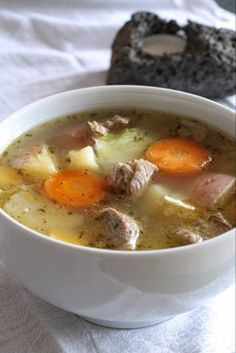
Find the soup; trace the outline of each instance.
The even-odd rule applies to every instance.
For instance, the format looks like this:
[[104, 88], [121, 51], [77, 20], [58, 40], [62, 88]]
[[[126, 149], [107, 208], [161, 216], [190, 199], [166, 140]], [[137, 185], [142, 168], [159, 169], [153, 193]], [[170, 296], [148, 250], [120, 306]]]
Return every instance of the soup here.
[[236, 204], [234, 196], [235, 190], [235, 142], [223, 133], [192, 119], [168, 113], [137, 110], [133, 109], [91, 111], [59, 118], [36, 127], [18, 138], [0, 156], [0, 205], [2, 209], [19, 222], [30, 228], [53, 238], [75, 244], [100, 248], [135, 250], [162, 249], [202, 242], [225, 232], [235, 226], [236, 222], [235, 216]]

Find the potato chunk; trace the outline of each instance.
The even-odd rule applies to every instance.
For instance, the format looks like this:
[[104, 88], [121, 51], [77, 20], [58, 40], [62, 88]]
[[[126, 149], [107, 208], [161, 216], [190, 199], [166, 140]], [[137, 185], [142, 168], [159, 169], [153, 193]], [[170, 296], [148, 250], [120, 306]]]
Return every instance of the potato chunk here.
[[56, 229], [72, 231], [78, 228], [82, 225], [83, 221], [83, 217], [79, 214], [68, 212], [67, 209], [56, 204], [33, 191], [21, 191], [10, 197], [9, 201], [5, 203], [3, 209], [9, 214], [20, 222], [33, 229], [40, 232], [50, 234], [51, 231], [55, 231]]
[[10, 187], [18, 185], [22, 183], [22, 178], [17, 172], [15, 169], [9, 166], [0, 166], [0, 188], [6, 187]]
[[57, 164], [57, 159], [53, 153], [50, 150], [48, 146], [37, 146], [30, 151], [26, 150], [21, 153], [16, 161], [14, 161], [14, 165], [25, 174], [37, 178], [44, 178], [51, 174], [56, 173], [58, 169]]
[[69, 167], [70, 169], [79, 170], [89, 170], [94, 171], [98, 170], [98, 166], [96, 160], [95, 154], [93, 149], [91, 146], [87, 146], [77, 151], [75, 150], [69, 151], [67, 156], [69, 160]]

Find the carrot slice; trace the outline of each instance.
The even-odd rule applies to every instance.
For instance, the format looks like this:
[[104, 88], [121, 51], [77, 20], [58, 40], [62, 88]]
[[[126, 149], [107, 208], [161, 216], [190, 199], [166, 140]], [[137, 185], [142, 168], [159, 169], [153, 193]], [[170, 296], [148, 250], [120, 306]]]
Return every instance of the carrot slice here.
[[161, 171], [168, 174], [183, 175], [187, 175], [195, 173], [201, 170], [206, 164], [212, 160], [210, 153], [205, 147], [198, 143], [188, 139], [171, 138], [167, 139], [160, 140], [153, 144], [147, 149], [146, 154], [146, 159], [155, 164], [159, 167]]
[[98, 202], [104, 198], [106, 194], [105, 189], [106, 186], [104, 180], [99, 177], [95, 175], [84, 172], [78, 171], [64, 171], [53, 175], [47, 178], [44, 184], [44, 189], [48, 197], [53, 200], [65, 206], [79, 207], [84, 206], [88, 206]]

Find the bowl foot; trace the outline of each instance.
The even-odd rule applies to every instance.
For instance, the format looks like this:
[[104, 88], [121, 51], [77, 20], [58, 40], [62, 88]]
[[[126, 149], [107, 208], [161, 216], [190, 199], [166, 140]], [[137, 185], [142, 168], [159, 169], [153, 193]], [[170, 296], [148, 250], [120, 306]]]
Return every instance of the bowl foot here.
[[160, 323], [171, 319], [173, 317], [162, 318], [158, 320], [152, 321], [148, 321], [128, 322], [113, 321], [107, 320], [100, 320], [87, 317], [78, 315], [81, 318], [91, 323], [101, 326], [110, 328], [125, 329], [134, 329], [147, 327], [159, 324]]

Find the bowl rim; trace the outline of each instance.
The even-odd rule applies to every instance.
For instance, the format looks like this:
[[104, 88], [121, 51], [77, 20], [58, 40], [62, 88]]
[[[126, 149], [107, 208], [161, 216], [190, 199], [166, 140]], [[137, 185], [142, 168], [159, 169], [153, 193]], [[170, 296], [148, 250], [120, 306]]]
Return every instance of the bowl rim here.
[[[144, 250], [121, 250], [98, 248], [74, 244], [53, 238], [32, 229], [19, 222], [12, 217], [0, 207], [0, 215], [17, 229], [21, 230], [21, 232], [37, 241], [45, 242], [52, 246], [65, 247], [79, 253], [81, 251], [85, 253], [117, 256], [148, 256], [153, 255], [158, 256], [162, 256], [166, 254], [180, 253], [193, 250], [197, 247], [198, 249], [211, 247], [214, 244], [221, 244], [225, 239], [234, 235], [233, 233], [236, 232], [236, 228], [230, 229], [230, 230], [204, 242], [171, 248], [164, 249]], [[178, 91], [171, 89], [146, 86], [126, 85], [111, 85], [107, 86], [94, 86], [66, 91], [44, 97], [29, 104], [19, 109], [7, 117], [0, 121], [0, 129], [6, 120], [10, 121], [15, 119], [33, 108], [36, 109], [43, 104], [52, 104], [61, 98], [79, 93], [89, 93], [93, 91], [105, 92], [109, 90], [127, 91], [134, 90], [138, 93], [150, 94], [150, 93], [173, 96], [180, 98], [185, 98], [196, 103], [204, 103], [210, 106], [223, 110], [228, 113], [235, 114], [234, 110], [219, 103], [203, 97], [181, 91]]]
[[139, 85], [102, 85], [98, 86], [92, 86], [88, 87], [69, 90], [50, 95], [37, 99], [30, 103], [18, 109], [14, 112], [4, 118], [0, 122], [0, 126], [7, 120], [13, 120], [20, 115], [25, 113], [33, 108], [38, 108], [36, 107], [45, 104], [52, 103], [60, 98], [79, 93], [88, 93], [91, 91], [97, 91], [104, 92], [113, 90], [120, 91], [125, 91], [136, 90], [135, 94], [136, 93], [140, 93], [149, 94], [158, 92], [159, 94], [165, 96], [167, 92], [169, 96], [174, 96], [180, 98], [186, 97], [190, 101], [197, 102], [201, 102], [213, 106], [217, 107], [222, 110], [235, 114], [236, 108], [232, 109], [223, 104], [201, 96], [189, 93], [183, 91], [166, 88], [149, 86]]

